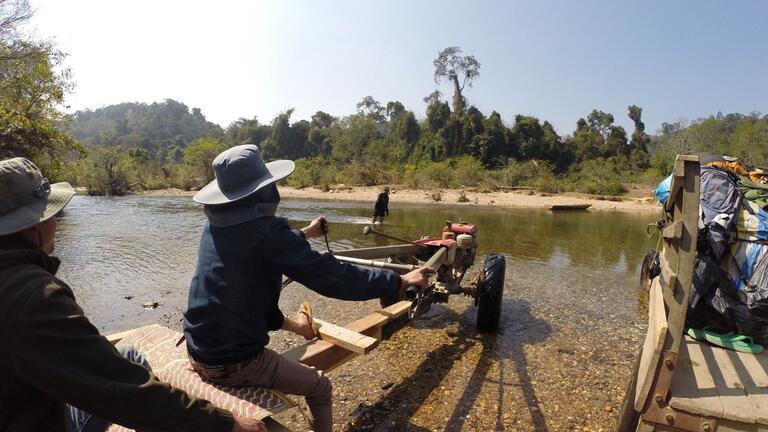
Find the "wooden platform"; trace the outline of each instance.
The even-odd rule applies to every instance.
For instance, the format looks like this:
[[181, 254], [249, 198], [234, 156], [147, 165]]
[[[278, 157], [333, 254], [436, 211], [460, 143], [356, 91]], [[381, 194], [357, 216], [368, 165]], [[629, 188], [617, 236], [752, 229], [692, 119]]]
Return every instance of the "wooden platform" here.
[[768, 426], [768, 355], [762, 354], [757, 355], [733, 351], [696, 341], [686, 336], [679, 353], [677, 368], [670, 387], [670, 406], [675, 409], [691, 413], [745, 423], [756, 423]]

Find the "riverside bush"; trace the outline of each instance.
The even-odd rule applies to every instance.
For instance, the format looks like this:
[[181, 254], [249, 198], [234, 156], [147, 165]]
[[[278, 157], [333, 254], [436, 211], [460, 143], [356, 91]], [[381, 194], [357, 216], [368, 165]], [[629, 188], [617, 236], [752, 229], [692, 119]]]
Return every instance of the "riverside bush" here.
[[567, 182], [574, 191], [591, 194], [600, 195], [620, 195], [626, 192], [623, 182], [627, 181], [626, 172], [617, 162], [614, 158], [604, 159], [598, 158], [582, 162], [577, 165], [577, 169], [568, 176]]

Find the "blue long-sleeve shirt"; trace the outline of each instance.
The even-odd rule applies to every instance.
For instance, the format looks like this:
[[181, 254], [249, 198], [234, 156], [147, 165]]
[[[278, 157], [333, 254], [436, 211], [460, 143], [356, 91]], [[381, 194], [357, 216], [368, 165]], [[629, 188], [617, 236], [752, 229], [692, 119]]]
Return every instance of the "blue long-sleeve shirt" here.
[[269, 342], [268, 331], [280, 329], [283, 324], [283, 315], [278, 306], [283, 274], [324, 296], [345, 300], [366, 300], [390, 296], [399, 289], [400, 277], [393, 270], [365, 269], [339, 262], [332, 254], [321, 254], [311, 249], [309, 243], [292, 230], [285, 219], [272, 216], [266, 216], [229, 227], [217, 227], [207, 224], [203, 231], [199, 247], [197, 268], [191, 283], [187, 310], [184, 316], [184, 330], [189, 350], [203, 362], [214, 365], [239, 362], [256, 356]]

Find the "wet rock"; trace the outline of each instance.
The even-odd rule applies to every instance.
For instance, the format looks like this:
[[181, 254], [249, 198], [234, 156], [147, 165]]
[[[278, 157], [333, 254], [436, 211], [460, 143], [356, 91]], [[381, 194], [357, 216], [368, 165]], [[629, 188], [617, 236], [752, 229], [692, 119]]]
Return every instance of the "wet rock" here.
[[146, 302], [142, 304], [142, 307], [145, 309], [155, 309], [159, 306], [159, 302], [155, 301], [149, 301], [151, 302]]

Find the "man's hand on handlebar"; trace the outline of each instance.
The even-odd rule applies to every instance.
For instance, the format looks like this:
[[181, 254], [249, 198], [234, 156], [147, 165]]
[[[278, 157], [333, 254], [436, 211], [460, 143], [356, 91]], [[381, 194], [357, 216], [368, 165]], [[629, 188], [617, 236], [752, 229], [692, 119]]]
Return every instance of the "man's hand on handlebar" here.
[[328, 233], [328, 224], [324, 216], [320, 216], [312, 221], [307, 227], [300, 229], [304, 234], [306, 239], [316, 238]]
[[402, 295], [409, 286], [416, 286], [423, 289], [427, 287], [429, 280], [429, 276], [435, 272], [432, 269], [427, 267], [421, 267], [408, 273], [401, 275], [401, 279], [402, 281], [400, 289], [401, 297], [404, 295]]

